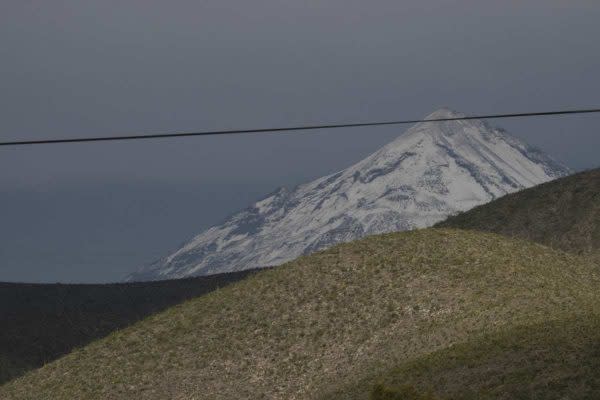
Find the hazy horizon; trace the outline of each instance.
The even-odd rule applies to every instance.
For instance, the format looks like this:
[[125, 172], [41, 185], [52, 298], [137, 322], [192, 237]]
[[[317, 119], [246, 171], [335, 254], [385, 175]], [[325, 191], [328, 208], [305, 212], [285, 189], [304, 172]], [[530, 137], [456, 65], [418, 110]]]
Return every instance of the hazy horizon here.
[[[600, 34], [600, 4], [591, 2], [530, 1], [486, 4], [470, 1], [380, 1], [280, 2], [266, 0], [250, 3], [237, 1], [169, 2], [131, 0], [84, 3], [74, 1], [26, 2], [7, 0], [0, 7], [0, 44], [3, 54], [0, 70], [0, 134], [1, 140], [238, 128], [418, 118], [444, 106], [469, 114], [538, 111], [598, 106], [600, 54], [593, 48]], [[279, 186], [291, 186], [345, 168], [401, 134], [408, 126], [339, 130], [296, 135], [263, 135], [11, 148], [0, 148], [0, 281], [60, 282], [104, 282], [116, 280], [174, 248], [180, 243]], [[600, 115], [490, 121], [577, 170], [599, 166]]]

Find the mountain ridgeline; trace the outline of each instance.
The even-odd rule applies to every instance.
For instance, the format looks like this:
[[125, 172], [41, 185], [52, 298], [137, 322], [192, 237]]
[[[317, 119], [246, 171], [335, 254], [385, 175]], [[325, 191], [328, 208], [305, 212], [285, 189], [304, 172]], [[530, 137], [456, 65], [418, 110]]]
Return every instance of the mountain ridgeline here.
[[441, 227], [467, 229], [499, 233], [504, 235], [533, 241], [566, 251], [591, 257], [600, 263], [600, 168], [582, 172], [505, 196], [497, 200], [449, 218], [435, 226]]
[[[510, 193], [566, 175], [569, 170], [546, 155], [504, 132], [478, 120], [426, 122], [415, 125], [398, 138], [371, 155], [346, 169], [299, 186], [292, 190], [282, 188], [246, 209], [228, 218], [223, 224], [211, 227], [168, 256], [142, 268], [128, 276], [128, 281], [167, 279], [210, 274], [279, 265], [300, 256], [369, 235], [427, 227], [452, 215]], [[429, 114], [428, 119], [461, 117], [465, 115], [444, 109]]]

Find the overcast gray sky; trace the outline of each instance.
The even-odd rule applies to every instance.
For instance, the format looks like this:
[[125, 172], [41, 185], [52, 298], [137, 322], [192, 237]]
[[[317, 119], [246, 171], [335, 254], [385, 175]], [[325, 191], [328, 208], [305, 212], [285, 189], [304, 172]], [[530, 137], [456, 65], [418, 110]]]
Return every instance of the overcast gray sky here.
[[[49, 1], [3, 0], [0, 4], [0, 139], [14, 139], [239, 128], [422, 117], [443, 105], [471, 114], [600, 106], [600, 2], [551, 0], [509, 1], [386, 1], [326, 0], [302, 1], [264, 0], [157, 1], [153, 0]], [[264, 135], [11, 148], [0, 148], [0, 281], [111, 281], [175, 248], [179, 243], [278, 186], [289, 186], [346, 167], [403, 132], [405, 127], [356, 129], [297, 135]], [[492, 122], [541, 148], [577, 170], [600, 165], [600, 115]]]

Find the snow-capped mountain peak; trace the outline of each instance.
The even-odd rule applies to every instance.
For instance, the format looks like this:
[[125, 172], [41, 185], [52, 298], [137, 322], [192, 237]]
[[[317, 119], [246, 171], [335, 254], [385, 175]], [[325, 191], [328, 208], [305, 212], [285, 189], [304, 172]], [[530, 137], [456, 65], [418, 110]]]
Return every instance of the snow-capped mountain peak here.
[[[177, 278], [277, 265], [304, 254], [367, 235], [429, 226], [451, 214], [469, 209], [503, 195], [565, 175], [570, 171], [538, 150], [498, 129], [478, 120], [425, 122], [414, 125], [402, 135], [361, 161], [341, 171], [298, 186], [291, 191], [282, 187], [245, 210], [233, 215], [222, 224], [208, 229], [168, 256], [131, 274], [127, 280], [139, 280]], [[429, 115], [426, 119], [461, 118], [463, 114], [444, 108]]]
[[462, 118], [466, 116], [465, 114], [458, 112], [446, 107], [443, 107], [433, 112], [424, 118], [424, 120], [443, 119], [458, 118]]

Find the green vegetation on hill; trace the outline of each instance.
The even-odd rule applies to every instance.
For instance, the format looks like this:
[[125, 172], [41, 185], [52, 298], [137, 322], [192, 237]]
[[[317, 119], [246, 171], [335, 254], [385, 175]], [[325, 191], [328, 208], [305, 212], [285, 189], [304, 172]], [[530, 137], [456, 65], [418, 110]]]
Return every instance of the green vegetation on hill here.
[[233, 282], [243, 279], [255, 271], [244, 271], [235, 273], [169, 281], [87, 285], [79, 284], [36, 284], [0, 283], [0, 384], [53, 360], [77, 347], [81, 347], [118, 329], [122, 329], [152, 314], [191, 298], [204, 294]]
[[579, 173], [514, 193], [468, 211], [449, 218], [437, 225], [439, 227], [469, 229], [491, 232], [538, 242], [561, 250], [588, 255], [600, 263], [600, 168]]
[[531, 325], [520, 326], [467, 341], [413, 360], [387, 372], [372, 390], [372, 399], [426, 399], [427, 393], [435, 393], [435, 398], [471, 400], [481, 399], [508, 400], [517, 399], [574, 400], [599, 399], [600, 394], [600, 319], [597, 315], [585, 315]]
[[236, 398], [307, 399], [313, 398], [368, 399], [378, 379], [397, 366], [454, 344], [467, 342], [474, 337], [548, 321], [588, 315], [599, 306], [598, 268], [587, 259], [531, 243], [479, 232], [439, 229], [416, 231], [374, 236], [301, 258], [276, 269], [260, 272], [242, 281], [170, 308], [82, 348], [0, 387], [0, 398], [5, 399], [228, 399]]

